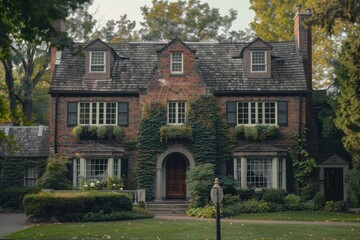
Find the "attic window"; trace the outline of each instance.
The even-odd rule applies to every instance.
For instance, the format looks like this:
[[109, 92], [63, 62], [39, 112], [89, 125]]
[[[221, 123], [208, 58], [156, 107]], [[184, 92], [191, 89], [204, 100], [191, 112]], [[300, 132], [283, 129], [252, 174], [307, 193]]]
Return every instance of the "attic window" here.
[[173, 52], [175, 53], [171, 53], [171, 73], [174, 74], [182, 74], [183, 72], [183, 53], [181, 52]]
[[105, 73], [105, 63], [106, 65], [105, 59], [106, 61], [105, 54], [107, 54], [103, 51], [94, 51], [90, 52], [90, 72], [93, 73]]
[[251, 54], [251, 72], [265, 72], [267, 71], [266, 64], [266, 52], [264, 51], [252, 51]]

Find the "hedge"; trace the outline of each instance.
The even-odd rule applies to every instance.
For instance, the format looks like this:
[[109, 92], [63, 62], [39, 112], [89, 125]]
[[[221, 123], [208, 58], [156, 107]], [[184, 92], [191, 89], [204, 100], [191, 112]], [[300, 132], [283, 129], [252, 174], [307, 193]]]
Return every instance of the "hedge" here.
[[132, 211], [132, 199], [129, 194], [106, 192], [83, 192], [75, 193], [65, 192], [63, 193], [49, 193], [29, 194], [24, 197], [24, 207], [26, 215], [30, 215], [34, 217], [38, 217], [42, 218], [53, 217], [61, 221], [76, 221], [82, 219], [85, 214], [92, 213], [97, 213], [101, 212], [105, 214], [113, 212], [128, 211]]

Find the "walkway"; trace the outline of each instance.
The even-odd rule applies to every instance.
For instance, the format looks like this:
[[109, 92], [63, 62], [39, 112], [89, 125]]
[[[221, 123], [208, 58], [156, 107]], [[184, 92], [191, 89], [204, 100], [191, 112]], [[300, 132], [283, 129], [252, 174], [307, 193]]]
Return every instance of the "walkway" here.
[[26, 218], [25, 214], [19, 213], [13, 213], [5, 214], [1, 213], [0, 216], [0, 239], [4, 237], [4, 236], [13, 232], [16, 231], [20, 230], [26, 227], [27, 225], [26, 220], [27, 222], [27, 216]]

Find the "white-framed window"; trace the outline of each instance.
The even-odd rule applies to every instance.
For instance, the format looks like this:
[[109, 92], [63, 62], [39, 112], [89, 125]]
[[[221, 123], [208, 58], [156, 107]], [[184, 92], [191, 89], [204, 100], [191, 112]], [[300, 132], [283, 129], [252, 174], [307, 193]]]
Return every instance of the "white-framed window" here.
[[183, 124], [185, 121], [186, 103], [184, 102], [169, 102], [168, 105], [168, 124]]
[[93, 73], [105, 73], [106, 71], [106, 52], [104, 51], [91, 51], [90, 54], [90, 72]]
[[258, 158], [251, 157], [247, 158], [234, 158], [234, 177], [237, 182], [237, 187], [240, 188], [260, 189], [263, 188], [281, 188], [286, 189], [286, 163], [285, 159], [281, 158]]
[[113, 175], [114, 176], [121, 177], [121, 159], [114, 159]]
[[171, 73], [174, 74], [182, 74], [183, 72], [183, 53], [181, 52], [175, 52], [171, 53]]
[[266, 56], [266, 51], [251, 51], [251, 72], [265, 72], [267, 71]]
[[118, 103], [116, 102], [80, 102], [78, 106], [79, 106], [79, 110], [78, 111], [79, 115], [78, 117], [79, 121], [79, 125], [116, 125], [118, 121], [118, 113], [117, 115]]
[[25, 181], [24, 185], [27, 187], [33, 187], [37, 186], [38, 173], [36, 167], [32, 166], [33, 167], [26, 167], [25, 177]]
[[277, 102], [237, 102], [237, 125], [273, 125], [278, 124], [277, 107]]
[[106, 178], [108, 174], [107, 172], [108, 166], [108, 159], [86, 159], [86, 174], [85, 178], [86, 180], [93, 179], [102, 180]]

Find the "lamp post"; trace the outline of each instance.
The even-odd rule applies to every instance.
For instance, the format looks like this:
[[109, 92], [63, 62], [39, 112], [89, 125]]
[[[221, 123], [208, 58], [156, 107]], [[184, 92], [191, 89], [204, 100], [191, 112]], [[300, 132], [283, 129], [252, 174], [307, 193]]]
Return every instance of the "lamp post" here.
[[223, 191], [220, 185], [219, 184], [219, 179], [217, 178], [215, 178], [214, 186], [212, 187], [210, 195], [211, 195], [211, 199], [216, 205], [216, 240], [221, 240], [220, 221], [220, 203], [222, 202], [223, 198]]

